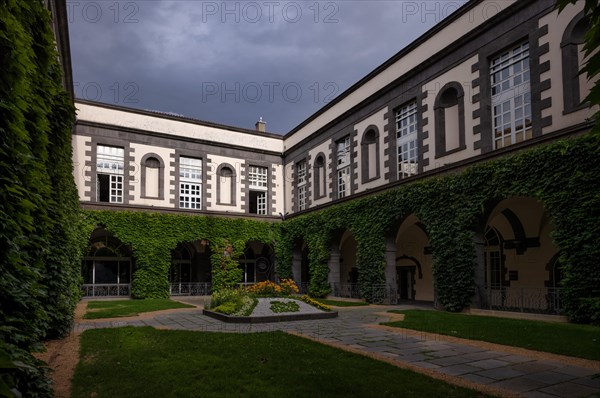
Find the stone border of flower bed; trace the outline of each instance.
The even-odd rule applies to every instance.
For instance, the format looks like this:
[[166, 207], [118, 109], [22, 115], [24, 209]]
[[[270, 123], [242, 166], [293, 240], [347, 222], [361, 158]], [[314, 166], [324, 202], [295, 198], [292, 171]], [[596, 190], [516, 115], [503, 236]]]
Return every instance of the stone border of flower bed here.
[[227, 323], [241, 323], [245, 324], [262, 323], [285, 322], [292, 321], [311, 320], [330, 319], [338, 316], [338, 312], [334, 311], [318, 313], [283, 314], [279, 315], [259, 316], [231, 316], [204, 309], [202, 314]]

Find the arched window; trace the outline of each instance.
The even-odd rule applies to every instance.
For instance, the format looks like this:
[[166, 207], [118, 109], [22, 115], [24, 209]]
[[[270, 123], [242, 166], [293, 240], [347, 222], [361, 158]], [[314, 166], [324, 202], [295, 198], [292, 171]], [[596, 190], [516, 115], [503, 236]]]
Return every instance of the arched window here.
[[561, 43], [563, 83], [564, 112], [569, 113], [580, 109], [586, 106], [582, 101], [586, 95], [585, 90], [582, 94], [581, 86], [587, 83], [585, 74], [580, 75], [579, 72], [583, 58], [583, 53], [582, 49], [586, 32], [589, 28], [589, 21], [582, 10], [578, 15], [574, 17], [565, 30]]
[[217, 203], [221, 205], [227, 205], [236, 206], [236, 181], [234, 169], [231, 165], [227, 164], [223, 164], [219, 166], [217, 173], [218, 178], [217, 189]]
[[504, 261], [502, 248], [503, 244], [503, 239], [499, 232], [494, 228], [488, 227], [485, 234], [485, 255], [484, 259], [485, 263], [485, 277], [487, 289], [500, 289], [506, 285], [505, 276], [506, 270], [504, 267]]
[[130, 285], [133, 273], [133, 261], [130, 248], [125, 245], [102, 228], [98, 228], [93, 231], [87, 251], [82, 263], [83, 295], [87, 297], [104, 296], [130, 296]]
[[142, 158], [141, 193], [141, 198], [160, 199], [164, 199], [164, 163], [161, 157], [153, 153], [149, 153]]
[[442, 157], [466, 148], [465, 141], [464, 91], [461, 85], [457, 82], [450, 82], [444, 86], [436, 98], [434, 107], [435, 115], [435, 134], [436, 158]]
[[363, 135], [361, 142], [361, 181], [364, 183], [374, 180], [380, 177], [379, 129], [375, 126], [369, 126]]
[[314, 164], [314, 172], [313, 174], [315, 179], [314, 188], [314, 199], [317, 200], [326, 196], [326, 179], [325, 156], [321, 153], [319, 153], [316, 158]]

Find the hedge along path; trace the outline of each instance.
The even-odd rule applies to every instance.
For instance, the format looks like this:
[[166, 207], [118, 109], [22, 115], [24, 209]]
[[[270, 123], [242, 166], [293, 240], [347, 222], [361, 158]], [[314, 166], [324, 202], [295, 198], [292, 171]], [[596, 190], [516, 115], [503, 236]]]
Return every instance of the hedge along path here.
[[278, 272], [280, 277], [292, 277], [292, 252], [302, 240], [307, 244], [311, 277], [310, 290], [313, 295], [321, 295], [330, 292], [327, 281], [329, 253], [334, 237], [347, 230], [353, 234], [357, 243], [357, 263], [363, 298], [371, 299], [370, 285], [385, 283], [385, 242], [397, 229], [406, 217], [413, 214], [425, 225], [433, 255], [433, 276], [439, 302], [446, 310], [460, 311], [469, 305], [475, 292], [474, 272], [475, 268], [475, 234], [491, 208], [504, 199], [515, 197], [531, 197], [540, 201], [554, 226], [553, 240], [560, 250], [562, 269], [564, 275], [561, 297], [566, 314], [575, 322], [600, 322], [600, 275], [597, 271], [597, 260], [600, 256], [600, 246], [597, 242], [600, 231], [600, 197], [597, 193], [600, 186], [600, 134], [588, 134], [581, 137], [557, 141], [483, 163], [474, 165], [462, 171], [405, 184], [382, 193], [332, 206], [322, 210], [289, 219], [283, 223], [281, 240], [277, 246]]

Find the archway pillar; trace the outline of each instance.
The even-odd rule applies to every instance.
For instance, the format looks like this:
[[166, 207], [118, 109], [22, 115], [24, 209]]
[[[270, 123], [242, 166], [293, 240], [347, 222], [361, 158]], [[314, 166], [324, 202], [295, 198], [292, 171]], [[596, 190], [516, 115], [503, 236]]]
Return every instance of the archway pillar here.
[[395, 240], [392, 238], [387, 238], [386, 240], [385, 259], [386, 263], [385, 270], [385, 279], [387, 287], [396, 288], [397, 283], [396, 258], [397, 250]]
[[329, 273], [328, 276], [328, 281], [330, 284], [340, 284], [340, 252], [338, 247], [332, 247], [330, 252], [330, 256], [328, 262]]
[[295, 250], [293, 251], [292, 260], [292, 273], [294, 281], [296, 285], [300, 286], [302, 282], [306, 282], [302, 280], [302, 268], [301, 270], [302, 262], [302, 254], [299, 250]]
[[475, 259], [474, 280], [475, 284], [475, 293], [472, 299], [471, 307], [478, 308], [487, 308], [486, 284], [485, 277], [485, 237], [481, 232], [474, 235]]

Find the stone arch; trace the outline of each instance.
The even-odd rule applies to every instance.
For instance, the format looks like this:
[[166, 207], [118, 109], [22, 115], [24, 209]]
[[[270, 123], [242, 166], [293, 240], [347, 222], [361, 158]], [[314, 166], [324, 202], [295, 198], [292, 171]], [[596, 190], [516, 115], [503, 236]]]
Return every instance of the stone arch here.
[[509, 197], [495, 203], [483, 218], [484, 229], [479, 232], [480, 240], [481, 254], [477, 256], [476, 283], [480, 302], [480, 306], [494, 309], [539, 312], [548, 312], [548, 284], [550, 271], [547, 267], [553, 257], [557, 256], [558, 250], [551, 237], [553, 226], [542, 203], [537, 199], [530, 197]]
[[131, 292], [131, 283], [135, 266], [135, 260], [130, 246], [125, 244], [104, 228], [99, 226], [91, 234], [87, 251], [82, 263], [82, 272], [83, 284], [82, 288], [84, 297], [103, 297], [130, 296]]
[[431, 302], [435, 300], [433, 273], [433, 258], [425, 225], [419, 219], [413, 212], [402, 219], [394, 233], [393, 238], [394, 249], [393, 256], [393, 264], [390, 263], [392, 259], [390, 255], [387, 255], [386, 281], [389, 286], [396, 289], [397, 299], [402, 300], [414, 300]]

